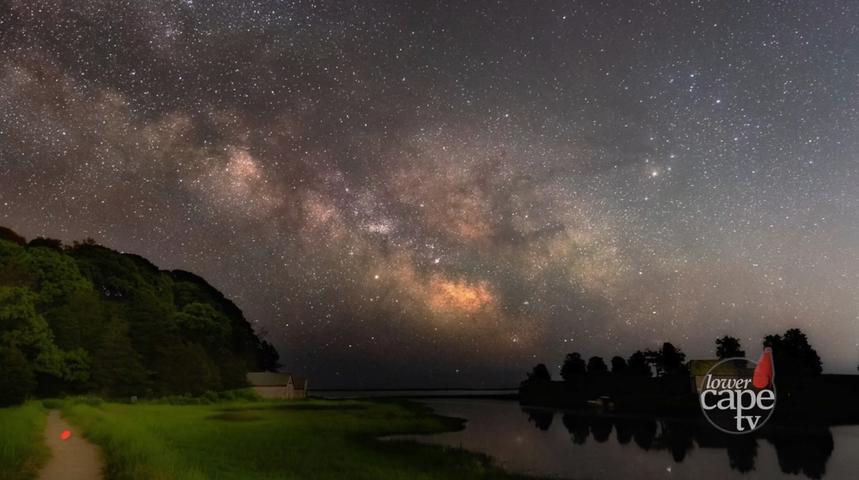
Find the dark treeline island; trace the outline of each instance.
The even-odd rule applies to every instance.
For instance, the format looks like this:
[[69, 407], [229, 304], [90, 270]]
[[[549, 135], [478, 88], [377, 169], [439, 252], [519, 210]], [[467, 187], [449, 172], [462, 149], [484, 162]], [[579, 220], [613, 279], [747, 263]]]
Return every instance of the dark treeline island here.
[[[704, 375], [714, 361], [687, 361], [687, 355], [679, 348], [666, 341], [659, 350], [636, 351], [628, 358], [616, 356], [610, 360], [610, 366], [600, 357], [592, 357], [586, 361], [579, 353], [567, 354], [560, 371], [561, 381], [554, 381], [545, 363], [536, 365], [520, 385], [519, 400], [522, 405], [571, 408], [580, 408], [607, 403], [617, 413], [651, 414], [666, 417], [688, 417], [701, 416], [694, 380], [695, 375]], [[823, 374], [820, 357], [800, 329], [791, 329], [782, 334], [764, 336], [762, 347], [772, 347], [778, 405], [773, 417], [777, 422], [822, 424], [859, 423], [859, 375], [845, 375]], [[747, 357], [737, 338], [726, 336], [716, 340], [717, 359]], [[605, 397], [605, 402], [593, 402]]]
[[68, 394], [95, 393], [108, 398], [183, 395], [243, 388], [247, 386], [246, 374], [250, 370], [276, 370], [279, 356], [273, 346], [256, 334], [237, 306], [199, 276], [180, 270], [162, 271], [143, 257], [118, 252], [96, 244], [91, 239], [65, 247], [59, 240], [38, 238], [29, 242], [9, 229], [0, 227], [0, 406], [20, 403], [30, 396], [50, 397]]

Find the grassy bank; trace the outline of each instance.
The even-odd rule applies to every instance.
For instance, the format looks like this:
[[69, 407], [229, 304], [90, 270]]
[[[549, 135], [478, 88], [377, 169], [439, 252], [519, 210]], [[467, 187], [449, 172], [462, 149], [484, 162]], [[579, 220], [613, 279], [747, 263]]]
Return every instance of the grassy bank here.
[[0, 409], [0, 480], [25, 480], [35, 478], [39, 469], [49, 459], [50, 453], [44, 443], [43, 433], [46, 422], [46, 412], [40, 403], [34, 402], [24, 406]]
[[273, 401], [183, 406], [144, 404], [129, 405], [107, 404], [96, 406], [67, 402], [64, 411], [67, 420], [81, 427], [87, 437], [101, 446], [105, 452], [107, 480], [169, 479], [174, 480], [217, 479], [221, 480], [320, 479], [503, 479], [525, 478], [509, 475], [492, 466], [486, 456], [460, 450], [405, 442], [379, 441], [376, 437], [396, 434], [441, 432], [462, 427], [459, 421], [436, 416], [417, 406], [390, 402], [305, 400], [301, 401]]

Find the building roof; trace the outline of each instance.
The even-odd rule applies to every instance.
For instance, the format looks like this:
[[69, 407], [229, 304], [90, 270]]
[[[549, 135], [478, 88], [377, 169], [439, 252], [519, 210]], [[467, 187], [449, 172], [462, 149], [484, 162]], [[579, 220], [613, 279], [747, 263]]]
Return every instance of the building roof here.
[[254, 386], [286, 386], [293, 382], [292, 375], [289, 373], [263, 372], [251, 372], [247, 374], [248, 381]]
[[[693, 377], [706, 375], [709, 370], [723, 360], [715, 359], [708, 359], [706, 360], [692, 360], [690, 367], [690, 376]], [[715, 375], [721, 375], [734, 376], [742, 374], [747, 375], [750, 371], [753, 372], [753, 369], [745, 368], [738, 369], [737, 365], [733, 363], [723, 363], [712, 372]]]
[[305, 377], [294, 377], [293, 380], [294, 384], [294, 388], [298, 390], [305, 390], [307, 387], [307, 378]]

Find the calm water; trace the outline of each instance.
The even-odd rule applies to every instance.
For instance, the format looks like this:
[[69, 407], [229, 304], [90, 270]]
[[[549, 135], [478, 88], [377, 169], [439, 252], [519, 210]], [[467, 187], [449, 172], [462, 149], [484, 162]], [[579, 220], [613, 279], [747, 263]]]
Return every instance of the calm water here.
[[859, 479], [859, 426], [790, 430], [767, 429], [756, 436], [735, 436], [720, 433], [707, 423], [668, 421], [651, 418], [617, 418], [598, 417], [548, 409], [528, 409], [519, 406], [516, 402], [474, 399], [431, 399], [422, 401], [440, 414], [468, 419], [465, 431], [426, 436], [403, 436], [426, 442], [449, 445], [487, 453], [509, 470], [567, 478], [614, 479], [620, 480], [691, 479], [697, 480], [736, 479], [754, 480], [819, 478], [834, 479]]

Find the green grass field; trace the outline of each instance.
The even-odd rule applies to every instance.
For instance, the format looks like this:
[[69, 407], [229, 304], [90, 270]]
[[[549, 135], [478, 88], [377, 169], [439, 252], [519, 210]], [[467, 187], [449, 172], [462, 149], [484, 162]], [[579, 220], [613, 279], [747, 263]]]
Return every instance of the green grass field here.
[[41, 403], [33, 402], [25, 406], [0, 409], [0, 480], [28, 480], [36, 477], [38, 470], [49, 458], [50, 454], [44, 443], [43, 433], [46, 422], [46, 412]]
[[380, 441], [375, 437], [402, 433], [434, 433], [459, 428], [460, 421], [436, 416], [416, 406], [385, 402], [333, 401], [307, 400], [303, 401], [272, 401], [184, 406], [141, 404], [134, 405], [104, 404], [97, 407], [66, 402], [64, 412], [66, 420], [80, 427], [87, 437], [104, 448], [107, 480], [174, 480], [375, 479], [502, 479], [525, 478], [506, 474], [490, 465], [488, 457], [466, 451], [399, 441]]

